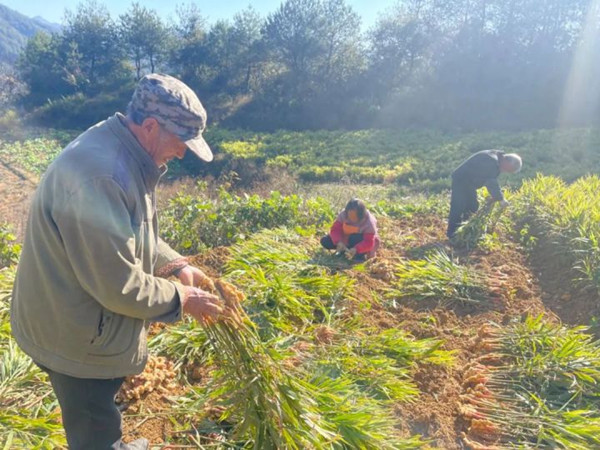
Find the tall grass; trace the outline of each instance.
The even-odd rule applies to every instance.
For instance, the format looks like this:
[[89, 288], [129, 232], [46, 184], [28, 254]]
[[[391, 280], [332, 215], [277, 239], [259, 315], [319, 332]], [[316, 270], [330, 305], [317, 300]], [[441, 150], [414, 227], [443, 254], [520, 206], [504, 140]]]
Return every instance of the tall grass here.
[[[249, 314], [242, 329], [210, 327], [207, 331], [208, 341], [213, 348], [209, 358], [217, 367], [207, 388], [194, 388], [180, 403], [181, 411], [189, 411], [196, 405], [215, 402], [226, 409], [219, 419], [233, 425], [225, 435], [226, 441], [257, 448], [360, 448], [369, 449], [416, 448], [425, 444], [418, 436], [408, 439], [400, 437], [397, 420], [391, 413], [394, 403], [414, 401], [420, 392], [410, 377], [410, 370], [420, 361], [452, 365], [454, 355], [442, 349], [439, 340], [419, 340], [398, 329], [376, 330], [363, 322], [364, 316], [359, 310], [350, 307], [360, 300], [353, 299], [353, 284], [347, 275], [331, 273], [314, 258], [314, 238], [305, 237], [286, 229], [264, 230], [233, 247], [225, 276], [244, 288], [247, 298], [242, 305]], [[294, 411], [301, 412], [300, 418], [291, 420]], [[273, 405], [278, 405], [279, 416], [273, 412]], [[277, 416], [280, 425], [272, 423]]]
[[66, 442], [59, 415], [56, 411], [57, 403], [51, 394], [52, 390], [45, 374], [40, 371], [30, 358], [19, 349], [11, 335], [8, 315], [12, 285], [14, 278], [14, 268], [0, 269], [0, 448], [11, 449], [15, 448], [40, 449], [53, 449], [64, 446]]
[[478, 247], [489, 247], [496, 236], [496, 227], [499, 225], [503, 210], [496, 202], [491, 203], [487, 203], [457, 229], [455, 234], [452, 238], [452, 244], [457, 248], [472, 250]]
[[483, 278], [479, 273], [470, 267], [461, 265], [443, 250], [433, 250], [421, 260], [404, 260], [396, 266], [396, 279], [387, 295], [392, 298], [402, 298], [411, 297], [419, 300], [428, 299], [435, 299], [441, 305], [451, 305], [455, 303], [463, 304], [480, 302], [486, 298], [486, 290]]
[[542, 316], [528, 317], [523, 321], [505, 328], [489, 327], [482, 343], [484, 347], [502, 358], [501, 364], [479, 371], [480, 388], [471, 392], [483, 394], [467, 396], [467, 400], [478, 412], [472, 426], [476, 429], [480, 427], [483, 421], [488, 421], [488, 431], [502, 442], [524, 448], [549, 448], [580, 449], [597, 448], [600, 444], [600, 388], [600, 344], [587, 334], [584, 327], [569, 328], [545, 321]]
[[521, 238], [531, 248], [543, 248], [549, 250], [554, 257], [570, 266], [576, 275], [572, 278], [584, 285], [600, 290], [600, 178], [593, 176], [584, 177], [569, 185], [557, 177], [539, 175], [535, 179], [524, 182], [515, 199], [516, 206], [514, 215]]
[[4, 224], [0, 223], [0, 269], [17, 263], [21, 249], [21, 245], [16, 242], [16, 237], [10, 228], [8, 224]]

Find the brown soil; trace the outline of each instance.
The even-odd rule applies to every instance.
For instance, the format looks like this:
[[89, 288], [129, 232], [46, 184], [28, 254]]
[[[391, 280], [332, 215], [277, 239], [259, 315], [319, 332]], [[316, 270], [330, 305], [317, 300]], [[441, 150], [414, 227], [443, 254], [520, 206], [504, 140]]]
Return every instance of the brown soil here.
[[[534, 251], [528, 262], [533, 271], [537, 274], [542, 298], [545, 308], [549, 310], [564, 323], [572, 325], [595, 325], [590, 322], [600, 317], [600, 293], [595, 289], [584, 286], [573, 281], [582, 275], [569, 268], [572, 263], [564, 261], [548, 247], [541, 247]], [[592, 330], [598, 335], [600, 331], [596, 326]]]
[[[588, 324], [591, 317], [600, 316], [600, 296], [594, 291], [573, 289], [571, 281], [573, 274], [565, 270], [553, 254], [539, 252], [529, 259], [519, 247], [506, 236], [501, 237], [502, 247], [492, 252], [475, 251], [469, 255], [454, 251], [445, 237], [445, 220], [439, 216], [417, 216], [399, 219], [379, 218], [379, 224], [383, 243], [376, 259], [367, 262], [364, 271], [344, 269], [356, 279], [355, 298], [371, 305], [365, 320], [376, 328], [400, 327], [418, 338], [436, 338], [444, 341], [443, 349], [454, 351], [456, 362], [450, 367], [422, 364], [413, 368], [413, 377], [422, 395], [412, 403], [395, 405], [400, 430], [406, 435], [420, 434], [437, 448], [452, 449], [465, 448], [464, 433], [468, 431], [469, 421], [460, 416], [461, 396], [465, 391], [463, 384], [466, 366], [480, 355], [474, 345], [479, 327], [490, 322], [505, 324], [526, 314], [542, 315], [571, 324]], [[440, 307], [435, 300], [426, 302], [407, 299], [393, 306], [384, 297], [394, 277], [394, 267], [401, 258], [418, 258], [433, 248], [445, 249], [484, 274], [490, 293], [488, 301], [475, 305], [455, 305]], [[127, 442], [143, 436], [150, 440], [154, 448], [186, 448], [165, 444], [177, 436], [170, 420], [171, 402], [163, 393], [154, 391], [144, 395], [141, 400], [132, 402], [124, 413], [124, 435]], [[0, 209], [0, 221], [9, 221], [20, 236], [23, 231], [30, 197], [34, 190], [36, 180], [5, 165], [0, 161], [0, 195], [4, 196]], [[220, 276], [230, 255], [229, 247], [220, 247], [190, 258], [191, 262], [212, 277]], [[191, 383], [207, 380], [208, 368], [186, 368], [186, 372]], [[335, 339], [334, 331], [323, 327], [314, 338], [318, 345]], [[187, 388], [179, 384], [173, 396], [183, 396]], [[153, 333], [162, 332], [162, 327], [154, 327]]]
[[[454, 351], [456, 360], [452, 367], [442, 367], [432, 364], [420, 365], [415, 368], [414, 379], [421, 392], [419, 399], [414, 403], [397, 406], [397, 413], [401, 419], [402, 427], [412, 434], [417, 433], [433, 441], [434, 446], [446, 449], [465, 448], [460, 434], [467, 430], [469, 423], [460, 416], [459, 409], [461, 402], [460, 395], [464, 394], [463, 379], [466, 366], [478, 356], [474, 347], [478, 328], [490, 322], [505, 323], [524, 314], [549, 314], [544, 305], [536, 276], [527, 268], [527, 260], [516, 244], [503, 235], [501, 248], [493, 252], [476, 251], [468, 255], [455, 252], [443, 235], [444, 228], [442, 220], [437, 217], [416, 217], [410, 219], [383, 223], [382, 238], [387, 244], [372, 264], [377, 275], [383, 272], [383, 278], [390, 278], [386, 271], [378, 268], [392, 266], [399, 256], [417, 258], [429, 249], [441, 248], [460, 257], [461, 263], [468, 263], [483, 274], [491, 294], [487, 302], [468, 306], [456, 305], [440, 307], [435, 300], [425, 302], [407, 299], [395, 308], [373, 308], [369, 313], [371, 323], [380, 327], [400, 326], [418, 338], [437, 338], [444, 341], [444, 349]], [[374, 279], [363, 273], [357, 273], [358, 284], [369, 290], [383, 292], [388, 283], [380, 279]]]
[[[443, 220], [433, 216], [415, 217], [409, 219], [393, 220], [383, 218], [380, 222], [383, 245], [375, 259], [367, 262], [364, 270], [343, 269], [356, 280], [354, 297], [361, 303], [371, 305], [364, 318], [365, 322], [379, 329], [400, 327], [418, 338], [435, 338], [444, 341], [443, 348], [455, 352], [455, 363], [449, 367], [430, 364], [420, 364], [413, 368], [413, 378], [421, 393], [413, 403], [396, 405], [400, 431], [407, 436], [418, 434], [431, 441], [434, 447], [448, 449], [470, 448], [464, 439], [471, 423], [460, 415], [461, 397], [465, 392], [464, 379], [467, 366], [481, 354], [476, 346], [478, 328], [491, 322], [503, 324], [527, 314], [543, 314], [559, 319], [543, 300], [545, 291], [539, 288], [540, 280], [528, 267], [528, 261], [519, 247], [506, 236], [502, 236], [500, 248], [492, 252], [476, 251], [470, 254], [455, 252], [445, 238]], [[480, 271], [486, 280], [490, 294], [488, 301], [469, 306], [455, 305], [441, 307], [434, 301], [425, 302], [407, 299], [393, 306], [384, 296], [394, 278], [394, 267], [401, 257], [418, 257], [435, 247], [444, 249]], [[125, 416], [125, 429], [128, 439], [143, 435], [156, 444], [163, 443], [172, 431], [168, 416], [158, 416], [144, 421], [145, 415], [141, 409], [142, 416]], [[218, 248], [191, 258], [191, 262], [213, 277], [220, 275], [230, 254], [229, 248]], [[152, 392], [141, 402], [150, 412], [168, 412], [169, 406], [165, 399]], [[335, 338], [334, 330], [323, 328], [316, 331], [315, 342], [319, 345]], [[349, 304], [349, 315], [354, 308]]]
[[0, 205], [0, 224], [4, 222], [8, 222], [15, 232], [19, 241], [21, 241], [24, 233], [28, 212], [31, 197], [37, 185], [37, 178], [12, 166], [11, 164], [0, 159], [0, 198], [2, 198]]

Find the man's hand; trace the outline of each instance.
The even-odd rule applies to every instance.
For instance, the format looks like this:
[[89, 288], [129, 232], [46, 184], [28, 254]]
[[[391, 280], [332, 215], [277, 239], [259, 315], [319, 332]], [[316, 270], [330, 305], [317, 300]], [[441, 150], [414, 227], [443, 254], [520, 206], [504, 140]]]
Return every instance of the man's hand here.
[[340, 241], [336, 246], [336, 248], [337, 252], [341, 252], [339, 253], [346, 251], [347, 249], [346, 244], [345, 246], [344, 242]]
[[352, 248], [348, 249], [347, 249], [345, 253], [347, 258], [350, 259], [351, 259], [356, 255], [357, 251], [355, 247]]
[[509, 206], [511, 204], [506, 200], [504, 199], [500, 201], [500, 206], [503, 208], [505, 208]]
[[189, 265], [182, 268], [177, 274], [178, 278], [182, 285], [188, 286], [199, 287], [206, 291], [214, 291], [214, 285], [211, 279], [202, 271], [194, 266]]
[[183, 311], [202, 323], [207, 324], [215, 321], [222, 314], [223, 310], [220, 299], [216, 296], [195, 287], [186, 287], [186, 297], [183, 304]]

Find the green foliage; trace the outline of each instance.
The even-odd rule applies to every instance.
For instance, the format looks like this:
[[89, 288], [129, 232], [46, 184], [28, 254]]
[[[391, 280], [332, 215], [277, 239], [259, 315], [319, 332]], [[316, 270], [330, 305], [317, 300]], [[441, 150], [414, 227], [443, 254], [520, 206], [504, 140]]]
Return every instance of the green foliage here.
[[398, 265], [396, 273], [397, 277], [392, 290], [387, 294], [391, 297], [396, 298], [412, 297], [418, 299], [434, 299], [444, 305], [449, 305], [454, 302], [467, 303], [480, 302], [486, 298], [486, 289], [481, 275], [469, 267], [460, 265], [443, 250], [431, 251], [423, 260], [405, 260]]
[[332, 221], [334, 214], [330, 206], [321, 198], [304, 201], [296, 195], [284, 196], [274, 190], [267, 199], [256, 195], [236, 196], [222, 189], [217, 200], [209, 200], [189, 195], [179, 195], [172, 199], [161, 220], [162, 236], [177, 249], [187, 253], [196, 252], [204, 248], [230, 244], [264, 228], [273, 228], [281, 226], [296, 227], [319, 227]]
[[216, 362], [219, 368], [215, 376], [215, 384], [220, 387], [213, 390], [213, 396], [228, 408], [220, 419], [234, 418], [236, 424], [232, 432], [233, 440], [250, 439], [254, 448], [276, 449], [281, 448], [301, 449], [306, 447], [323, 448], [336, 437], [332, 426], [324, 420], [315, 401], [316, 393], [313, 387], [297, 379], [286, 371], [278, 362], [280, 357], [269, 351], [260, 340], [249, 321], [235, 327], [223, 321], [205, 328], [214, 349]]
[[569, 186], [559, 178], [541, 175], [532, 180], [524, 182], [516, 197], [514, 214], [518, 231], [522, 240], [531, 244], [536, 243], [531, 248], [548, 248], [577, 273], [576, 280], [600, 290], [600, 178], [593, 176], [581, 178]]
[[5, 135], [9, 134], [15, 131], [21, 126], [17, 112], [11, 109], [6, 111], [0, 115], [0, 131]]
[[0, 224], [0, 269], [17, 263], [21, 249], [21, 245], [15, 242], [16, 237], [10, 230], [8, 224]]
[[410, 218], [416, 215], [434, 215], [442, 217], [446, 216], [448, 212], [448, 198], [444, 195], [418, 195], [410, 197], [387, 200], [380, 200], [374, 205], [369, 207], [369, 210], [373, 212], [376, 216], [381, 215], [387, 216], [395, 219], [406, 218]]
[[67, 444], [58, 414], [51, 412], [56, 406], [56, 402], [48, 399], [51, 386], [46, 382], [42, 382], [43, 375], [39, 369], [35, 366], [30, 357], [21, 352], [14, 341], [10, 341], [7, 346], [0, 349], [0, 444], [5, 448], [29, 448], [50, 449]]
[[249, 298], [244, 306], [251, 317], [261, 330], [261, 334], [269, 338], [281, 332], [293, 334], [299, 332], [315, 322], [330, 322], [332, 314], [338, 313], [339, 301], [351, 293], [353, 281], [342, 274], [329, 274], [326, 268], [316, 265], [311, 257], [314, 250], [314, 239], [303, 237], [286, 229], [264, 230], [232, 248], [232, 259], [226, 265], [227, 278], [243, 287]]
[[31, 115], [31, 119], [37, 123], [50, 127], [61, 129], [85, 129], [111, 116], [117, 111], [124, 111], [133, 91], [133, 83], [128, 80], [118, 87], [106, 93], [101, 93], [94, 96], [87, 96], [81, 93], [74, 94], [49, 101], [35, 110]]
[[57, 406], [56, 401], [50, 398], [51, 387], [45, 376], [37, 367], [30, 358], [19, 349], [10, 332], [9, 311], [10, 299], [15, 272], [15, 268], [0, 269], [0, 447], [8, 449], [13, 448], [51, 449], [67, 445], [59, 416], [55, 411]]
[[259, 156], [260, 144], [251, 142], [241, 141], [232, 141], [230, 142], [225, 142], [221, 143], [220, 148], [223, 153], [232, 157], [242, 159], [246, 159], [255, 157]]
[[501, 217], [503, 211], [501, 207], [495, 203], [487, 203], [466, 222], [460, 226], [451, 240], [453, 245], [458, 248], [462, 248], [467, 250], [471, 250], [477, 247], [489, 246], [493, 245], [492, 240], [497, 238], [496, 229]]
[[55, 138], [46, 138], [41, 137], [22, 141], [6, 142], [0, 142], [0, 157], [2, 160], [28, 172], [39, 175], [45, 171], [48, 166], [60, 152], [62, 149], [62, 142]]
[[[416, 339], [399, 329], [377, 330], [362, 323], [364, 312], [345, 310], [354, 287], [346, 274], [333, 274], [318, 264], [313, 252], [314, 240], [285, 229], [263, 230], [233, 247], [226, 269], [226, 278], [243, 287], [247, 297], [242, 305], [257, 326], [246, 323], [240, 329], [210, 328], [208, 341], [214, 350], [209, 357], [218, 368], [206, 390], [197, 387], [179, 402], [179, 411], [192, 411], [209, 400], [228, 407], [220, 419], [233, 424], [233, 429], [223, 435], [227, 442], [238, 441], [243, 448], [271, 448], [274, 444], [284, 448], [304, 447], [341, 449], [358, 448], [370, 449], [419, 448], [425, 444], [416, 436], [403, 440], [395, 429], [395, 419], [390, 411], [393, 404], [415, 400], [418, 390], [410, 378], [410, 369], [419, 362], [452, 364], [453, 353], [441, 350], [441, 341], [430, 339]], [[272, 425], [275, 417], [278, 425]]]
[[332, 181], [349, 180], [357, 182], [384, 183], [406, 181], [412, 172], [412, 164], [408, 162], [390, 168], [383, 166], [368, 167], [354, 166], [350, 163], [342, 162], [335, 166], [321, 166], [311, 165], [301, 167], [297, 172], [300, 179], [307, 182], [325, 182]]
[[10, 300], [12, 293], [12, 289], [16, 270], [16, 266], [11, 266], [13, 267], [0, 268], [0, 350], [3, 350], [11, 341], [11, 336], [9, 316], [10, 304]]
[[494, 327], [487, 340], [494, 350], [503, 356], [503, 366], [491, 367], [485, 383], [492, 393], [488, 400], [479, 402], [479, 408], [484, 417], [501, 427], [505, 442], [520, 447], [527, 448], [534, 445], [543, 448], [584, 449], [597, 447], [600, 443], [600, 416], [598, 412], [600, 393], [597, 386], [600, 379], [600, 344], [587, 334], [584, 327], [569, 328], [548, 322], [539, 316], [527, 318], [506, 328]]
[[119, 30], [120, 36], [126, 46], [127, 52], [134, 62], [136, 70], [136, 79], [141, 79], [141, 71], [143, 66], [147, 67], [150, 71], [150, 73], [154, 73], [156, 65], [164, 58], [168, 46], [166, 42], [169, 36], [163, 23], [156, 11], [148, 9], [138, 3], [133, 3], [125, 14], [120, 16], [120, 23]]
[[453, 353], [440, 349], [442, 342], [434, 339], [416, 339], [400, 329], [377, 330], [338, 320], [335, 324], [343, 335], [326, 347], [315, 348], [314, 364], [318, 367], [318, 371], [333, 378], [344, 376], [362, 389], [363, 395], [378, 400], [399, 402], [412, 401], [420, 394], [409, 375], [409, 369], [417, 362], [429, 362], [448, 365], [453, 364]]
[[521, 173], [500, 176], [509, 186], [518, 187], [523, 180], [540, 173], [560, 175], [569, 182], [600, 167], [600, 156], [593, 150], [600, 142], [600, 134], [598, 129], [544, 130], [516, 133], [499, 132], [477, 133], [443, 133], [430, 130], [394, 130], [320, 131], [259, 133], [237, 130], [212, 129], [206, 134], [210, 144], [232, 166], [236, 160], [253, 161], [257, 167], [284, 169], [307, 182], [364, 182], [382, 184], [396, 183], [413, 192], [437, 193], [450, 187], [450, 174], [460, 163], [474, 152], [487, 148], [496, 148], [520, 154], [525, 162]]
[[53, 100], [65, 95], [73, 95], [76, 91], [76, 87], [69, 77], [64, 77], [64, 68], [73, 69], [74, 49], [64, 47], [62, 38], [57, 34], [38, 33], [28, 40], [18, 63], [19, 74], [29, 89], [29, 93], [25, 98], [25, 102], [29, 107], [41, 105], [49, 99]]
[[91, 95], [102, 93], [108, 94], [113, 88], [129, 78], [127, 73], [122, 70], [122, 62], [123, 48], [119, 45], [116, 25], [106, 6], [95, 0], [84, 0], [76, 6], [74, 11], [69, 10], [65, 12], [64, 27], [60, 32], [61, 48], [65, 58], [64, 71], [64, 77], [75, 87], [76, 92]]
[[168, 332], [160, 332], [149, 339], [148, 346], [153, 353], [164, 355], [181, 363], [205, 363], [209, 360], [210, 352], [210, 347], [206, 333], [194, 320], [187, 316], [185, 319], [169, 328]]
[[514, 325], [510, 331], [502, 334], [502, 352], [510, 354], [514, 359], [515, 368], [512, 376], [520, 381], [524, 389], [544, 398], [545, 404], [558, 408], [569, 402], [571, 408], [577, 407], [589, 400], [598, 402], [598, 383], [600, 383], [600, 344], [590, 335], [585, 333], [586, 327], [577, 327], [569, 328], [549, 323], [538, 317], [528, 317], [524, 322]]
[[[235, 15], [232, 20], [219, 20], [209, 26], [196, 8], [181, 9], [178, 22], [171, 27], [152, 9], [134, 6], [123, 16], [119, 27], [100, 2], [87, 0], [65, 15], [63, 30], [27, 45], [19, 65], [30, 92], [28, 103], [36, 106], [81, 92], [87, 95], [109, 94], [127, 80], [137, 79], [147, 71], [163, 71], [178, 75], [200, 94], [211, 116], [232, 125], [264, 130], [385, 127], [393, 128], [436, 127], [447, 129], [517, 129], [553, 126], [559, 116], [562, 125], [596, 123], [595, 92], [599, 69], [589, 57], [579, 70], [592, 81], [585, 92], [568, 83], [571, 67], [588, 11], [589, 1], [575, 0], [551, 2], [494, 3], [494, 14], [488, 14], [483, 0], [468, 5], [465, 1], [437, 2], [433, 1], [401, 2], [383, 11], [367, 33], [362, 33], [359, 15], [345, 0], [286, 0], [264, 19], [250, 8]], [[3, 36], [11, 60], [17, 47], [26, 39], [8, 23], [2, 21]]]

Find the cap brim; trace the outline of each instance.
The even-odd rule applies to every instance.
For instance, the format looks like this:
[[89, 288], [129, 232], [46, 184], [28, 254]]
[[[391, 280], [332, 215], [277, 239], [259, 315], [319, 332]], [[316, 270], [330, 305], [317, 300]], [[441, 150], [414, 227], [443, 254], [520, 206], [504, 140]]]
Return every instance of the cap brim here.
[[213, 160], [213, 155], [211, 149], [201, 135], [200, 135], [195, 138], [184, 142], [189, 149], [198, 157], [204, 161], [209, 162]]

